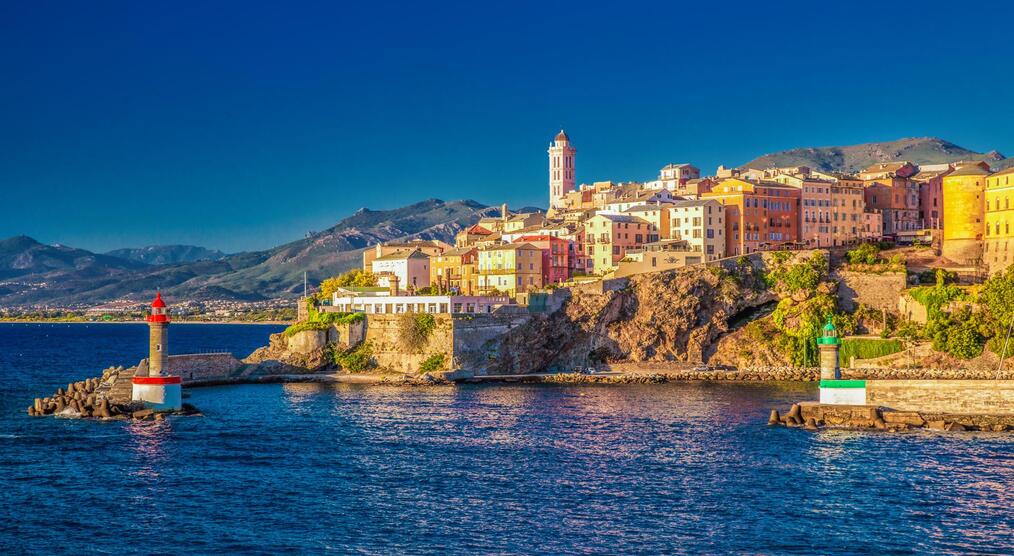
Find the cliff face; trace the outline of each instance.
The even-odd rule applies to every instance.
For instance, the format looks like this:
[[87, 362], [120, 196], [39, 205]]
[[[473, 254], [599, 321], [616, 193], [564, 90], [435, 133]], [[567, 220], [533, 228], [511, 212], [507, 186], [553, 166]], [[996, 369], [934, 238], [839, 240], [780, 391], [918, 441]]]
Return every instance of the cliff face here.
[[485, 370], [491, 374], [517, 374], [539, 372], [552, 369], [570, 369], [610, 362], [670, 362], [701, 363], [712, 343], [727, 330], [727, 321], [739, 312], [770, 301], [773, 297], [751, 266], [747, 265], [733, 275], [715, 268], [688, 268], [630, 278], [624, 287], [600, 294], [575, 291], [561, 310], [547, 315], [538, 315], [504, 335], [490, 352], [490, 363]]

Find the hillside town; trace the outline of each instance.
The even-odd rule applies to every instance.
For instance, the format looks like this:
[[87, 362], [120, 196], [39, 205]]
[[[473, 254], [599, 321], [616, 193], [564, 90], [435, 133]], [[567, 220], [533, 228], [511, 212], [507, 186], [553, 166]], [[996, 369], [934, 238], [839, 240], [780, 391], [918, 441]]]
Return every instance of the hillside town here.
[[617, 278], [701, 264], [763, 251], [830, 248], [885, 241], [897, 245], [933, 246], [952, 267], [983, 275], [999, 273], [1010, 264], [1012, 169], [992, 172], [988, 162], [977, 160], [919, 166], [906, 161], [873, 164], [856, 175], [826, 173], [804, 166], [777, 168], [719, 168], [709, 177], [691, 163], [669, 163], [660, 169], [657, 179], [641, 183], [604, 181], [576, 184], [576, 147], [562, 129], [548, 147], [549, 211], [513, 213], [503, 204], [499, 216], [486, 217], [457, 234], [453, 245], [432, 239], [382, 243], [364, 251], [362, 269], [377, 281], [371, 288], [347, 288], [334, 294], [334, 303], [346, 310], [399, 311], [417, 304], [411, 300], [404, 303], [364, 303], [362, 298], [405, 294], [455, 296], [456, 301], [418, 304], [442, 312], [489, 310], [494, 300], [510, 299], [525, 303], [529, 294], [583, 281]]

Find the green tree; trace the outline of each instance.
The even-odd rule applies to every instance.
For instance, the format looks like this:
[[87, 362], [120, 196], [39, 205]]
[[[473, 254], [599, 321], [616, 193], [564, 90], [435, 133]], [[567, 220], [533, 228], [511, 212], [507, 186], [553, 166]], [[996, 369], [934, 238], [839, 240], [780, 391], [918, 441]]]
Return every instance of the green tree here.
[[323, 299], [330, 298], [335, 291], [340, 288], [359, 287], [373, 287], [377, 286], [377, 276], [371, 272], [359, 269], [355, 269], [334, 277], [328, 278], [321, 282], [317, 295], [318, 298]]
[[984, 325], [987, 334], [990, 338], [990, 348], [995, 352], [1001, 352], [1014, 316], [1014, 267], [1009, 267], [1005, 272], [994, 275], [986, 281], [979, 293], [978, 300], [985, 314]]

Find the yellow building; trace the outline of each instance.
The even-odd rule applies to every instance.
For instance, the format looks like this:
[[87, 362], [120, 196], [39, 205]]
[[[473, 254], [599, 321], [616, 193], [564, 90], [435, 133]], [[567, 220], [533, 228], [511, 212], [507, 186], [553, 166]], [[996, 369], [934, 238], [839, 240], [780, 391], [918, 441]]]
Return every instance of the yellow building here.
[[542, 258], [542, 249], [527, 243], [519, 244], [509, 244], [486, 247], [478, 251], [478, 272], [477, 281], [478, 293], [485, 294], [496, 292], [505, 292], [512, 296], [543, 287]]
[[953, 172], [943, 177], [942, 186], [944, 212], [943, 217], [943, 236], [942, 255], [958, 264], [975, 265], [979, 263], [982, 257], [984, 224], [984, 190], [986, 178], [990, 173], [979, 164], [961, 165]]
[[1014, 239], [1014, 171], [1013, 167], [985, 178], [984, 243], [983, 258], [991, 274], [1005, 270], [1010, 264], [1014, 263], [1014, 245], [1010, 245]]
[[478, 289], [477, 284], [477, 249], [469, 247], [452, 249], [430, 258], [430, 286], [440, 292], [448, 292], [455, 291], [460, 295], [475, 295]]

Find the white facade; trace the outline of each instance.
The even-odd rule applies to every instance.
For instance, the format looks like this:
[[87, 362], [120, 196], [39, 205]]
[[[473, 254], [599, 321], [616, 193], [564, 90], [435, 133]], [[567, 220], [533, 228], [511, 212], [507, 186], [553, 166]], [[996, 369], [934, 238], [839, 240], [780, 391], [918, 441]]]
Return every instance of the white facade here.
[[712, 200], [691, 200], [678, 202], [669, 208], [670, 214], [669, 222], [670, 230], [670, 239], [681, 239], [687, 242], [692, 250], [704, 253], [707, 261], [725, 258], [725, 207], [719, 202]]
[[371, 264], [371, 272], [380, 275], [386, 273], [397, 276], [400, 289], [408, 289], [410, 286], [419, 289], [430, 285], [429, 260], [428, 256], [418, 251], [414, 251], [409, 254], [397, 253], [375, 259]]
[[340, 296], [336, 292], [332, 298], [332, 311], [349, 312], [360, 312], [368, 314], [397, 314], [410, 312], [419, 313], [490, 313], [498, 307], [510, 304], [510, 299], [506, 296]]

